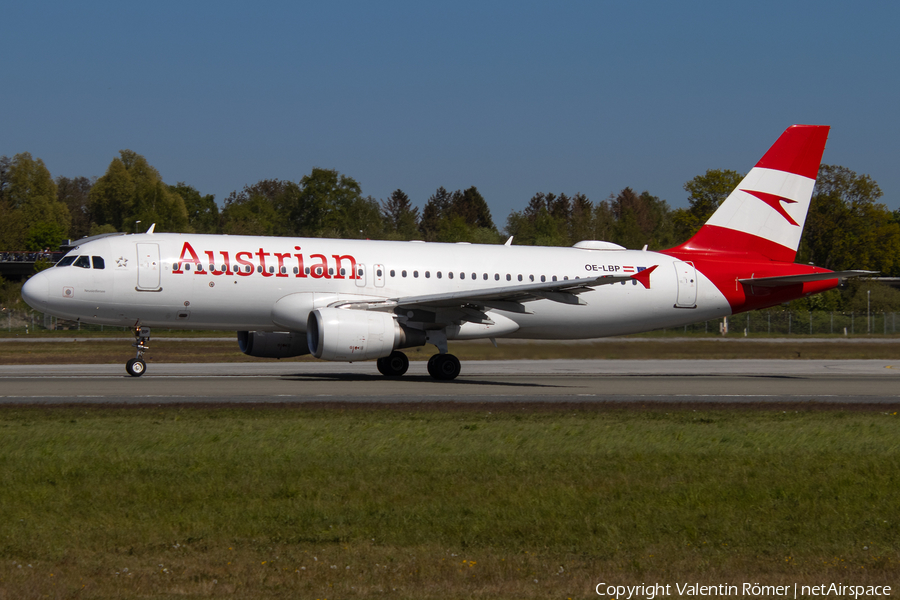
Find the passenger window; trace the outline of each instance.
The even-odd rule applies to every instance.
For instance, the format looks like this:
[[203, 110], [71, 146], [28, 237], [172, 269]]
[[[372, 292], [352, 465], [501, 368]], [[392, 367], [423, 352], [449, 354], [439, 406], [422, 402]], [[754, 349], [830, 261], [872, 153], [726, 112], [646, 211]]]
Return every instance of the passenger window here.
[[198, 263], [196, 266], [197, 271], [202, 272], [204, 269], [203, 265]]
[[[477, 275], [476, 273], [472, 273], [471, 276], [472, 279], [475, 280], [477, 279]], [[486, 280], [486, 276], [485, 274], [485, 278]]]
[[401, 271], [401, 276], [405, 278], [406, 276], [407, 278], [407, 272], [408, 271], [405, 270]]
[[75, 260], [77, 256], [65, 256], [57, 263], [56, 267], [63, 267], [71, 265]]
[[486, 273], [483, 274], [483, 279], [486, 280], [488, 280], [488, 274]]
[[311, 274], [310, 273], [310, 269], [311, 268], [307, 267], [304, 269], [304, 273], [307, 275]]
[[417, 270], [413, 272], [413, 276], [414, 278], [418, 278], [419, 275]]
[[390, 277], [394, 278], [396, 276], [395, 274], [395, 270], [391, 269], [393, 270], [390, 270]]
[[287, 267], [283, 266], [282, 266], [280, 270], [280, 273], [283, 274], [287, 274]]
[[498, 280], [499, 282], [500, 278], [499, 274], [496, 274], [496, 272], [494, 277], [497, 282]]
[[[425, 278], [430, 278], [430, 271], [426, 271], [424, 275], [425, 275]], [[439, 271], [438, 273], [438, 278], [442, 277], [441, 276], [441, 274]]]
[[508, 281], [512, 281], [511, 274], [507, 274], [506, 276], [506, 280]]
[[555, 276], [552, 276], [552, 281], [557, 281], [557, 276], [553, 275]]
[[535, 279], [534, 275], [529, 275], [529, 280], [533, 282]]
[[546, 277], [543, 275], [541, 275], [541, 282], [545, 282], [546, 281]]
[[460, 273], [460, 279], [465, 279], [465, 275], [464, 273]]
[[227, 266], [224, 264], [222, 265], [220, 270], [224, 272], [227, 272], [228, 270]]
[[257, 266], [257, 271], [258, 273], [262, 273], [262, 266], [260, 265]]
[[346, 275], [346, 270], [345, 268], [341, 268], [340, 270], [340, 274], [342, 277]]
[[328, 274], [332, 276], [334, 275], [334, 268], [329, 268], [328, 270]]
[[91, 268], [90, 262], [90, 258], [87, 256], [78, 256], [74, 263], [74, 266], [83, 268], [87, 269]]
[[[184, 266], [184, 270], [186, 271], [190, 271], [191, 269], [191, 263], [185, 263]], [[249, 270], [249, 267], [248, 268]]]
[[216, 270], [214, 264], [209, 264], [209, 271], [211, 271], [211, 272]]
[[382, 277], [383, 275], [383, 273], [381, 269], [376, 269], [376, 276], [378, 277]]
[[453, 279], [454, 275], [453, 276], [453, 272], [449, 272], [448, 275], [449, 278], [452, 279]]
[[518, 276], [518, 281], [520, 281], [520, 283], [523, 279], [523, 277], [520, 273]]
[[92, 256], [93, 269], [105, 269], [105, 262], [103, 258], [98, 256]]
[[297, 267], [293, 267], [293, 274], [298, 275], [299, 273], [299, 268]]
[[274, 273], [275, 269], [274, 266], [270, 266], [269, 268], [269, 272], [270, 274]]

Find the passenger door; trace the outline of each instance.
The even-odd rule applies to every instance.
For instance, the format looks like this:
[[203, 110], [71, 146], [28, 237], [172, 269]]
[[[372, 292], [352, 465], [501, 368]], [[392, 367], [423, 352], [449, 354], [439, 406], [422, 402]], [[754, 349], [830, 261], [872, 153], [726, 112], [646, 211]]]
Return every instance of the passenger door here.
[[140, 291], [160, 291], [160, 268], [159, 249], [158, 244], [152, 243], [137, 243], [138, 273], [138, 278], [136, 290]]
[[676, 308], [696, 308], [697, 289], [696, 278], [696, 270], [692, 262], [688, 262], [676, 261], [674, 265], [677, 277], [677, 297], [675, 305]]

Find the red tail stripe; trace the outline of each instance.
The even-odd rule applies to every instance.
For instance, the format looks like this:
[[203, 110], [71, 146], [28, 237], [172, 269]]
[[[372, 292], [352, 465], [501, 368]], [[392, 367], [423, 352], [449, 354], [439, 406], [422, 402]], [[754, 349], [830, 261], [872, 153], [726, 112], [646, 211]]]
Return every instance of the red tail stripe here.
[[812, 179], [816, 178], [830, 127], [826, 126], [804, 125], [794, 125], [786, 130], [756, 165], [756, 167], [784, 171], [803, 176]]
[[681, 245], [661, 252], [668, 255], [677, 257], [683, 260], [692, 260], [691, 255], [697, 253], [719, 253], [738, 254], [753, 258], [757, 258], [792, 263], [796, 254], [795, 250], [760, 237], [743, 232], [707, 224], [703, 226], [691, 239]]

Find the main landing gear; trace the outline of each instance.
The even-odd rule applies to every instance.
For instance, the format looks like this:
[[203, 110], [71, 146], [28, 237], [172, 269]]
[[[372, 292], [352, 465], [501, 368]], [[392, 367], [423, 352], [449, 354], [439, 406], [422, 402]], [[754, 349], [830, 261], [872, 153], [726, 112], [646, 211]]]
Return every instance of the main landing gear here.
[[407, 372], [409, 365], [409, 361], [407, 357], [404, 353], [398, 351], [394, 351], [388, 356], [377, 359], [377, 367], [380, 373], [388, 377], [397, 377], [401, 376]]
[[453, 380], [460, 374], [461, 368], [460, 362], [458, 358], [451, 354], [446, 353], [433, 355], [428, 361], [427, 366], [428, 373], [436, 380]]
[[[437, 380], [453, 380], [460, 374], [461, 368], [460, 361], [453, 354], [434, 354], [428, 361], [427, 368], [429, 375]], [[409, 360], [403, 352], [393, 351], [390, 356], [379, 358], [376, 363], [379, 372], [388, 377], [399, 377], [405, 374], [409, 367]]]
[[126, 370], [128, 374], [134, 377], [139, 377], [144, 374], [146, 368], [146, 364], [143, 359], [143, 353], [149, 349], [148, 343], [150, 339], [150, 328], [135, 325], [134, 329], [135, 341], [132, 345], [136, 348], [136, 357], [127, 361], [126, 366]]

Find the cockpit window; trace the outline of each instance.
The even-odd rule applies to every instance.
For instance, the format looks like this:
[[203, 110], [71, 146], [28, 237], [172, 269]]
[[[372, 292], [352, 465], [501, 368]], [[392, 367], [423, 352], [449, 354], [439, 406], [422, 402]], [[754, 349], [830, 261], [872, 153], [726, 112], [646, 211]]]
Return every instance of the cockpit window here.
[[93, 269], [105, 269], [105, 263], [103, 258], [98, 256], [92, 256]]
[[91, 268], [90, 261], [90, 256], [78, 256], [74, 263], [74, 266], [83, 268], [87, 269]]
[[56, 265], [58, 267], [65, 267], [70, 265], [74, 262], [77, 257], [73, 255], [69, 255], [62, 258]]

